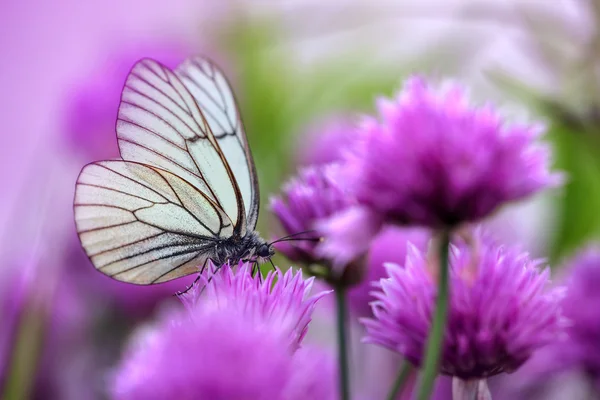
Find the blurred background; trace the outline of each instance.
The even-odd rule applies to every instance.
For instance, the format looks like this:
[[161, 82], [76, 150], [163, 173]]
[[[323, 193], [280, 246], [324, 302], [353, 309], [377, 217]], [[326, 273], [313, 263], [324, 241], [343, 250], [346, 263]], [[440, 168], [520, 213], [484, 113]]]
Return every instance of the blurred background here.
[[[518, 118], [540, 119], [550, 127], [547, 139], [554, 143], [556, 167], [568, 172], [568, 182], [563, 189], [502, 210], [491, 224], [505, 241], [517, 243], [535, 255], [547, 257], [554, 266], [600, 233], [600, 2], [594, 0], [557, 0], [553, 2], [517, 0], [389, 1], [343, 0], [333, 1], [201, 0], [8, 1], [0, 1], [0, 397], [6, 399], [104, 399], [106, 382], [130, 333], [175, 299], [172, 295], [191, 281], [185, 279], [153, 287], [133, 287], [112, 280], [95, 271], [83, 253], [74, 230], [72, 203], [75, 180], [84, 163], [118, 156], [114, 127], [122, 85], [132, 64], [142, 57], [152, 57], [173, 68], [190, 54], [206, 54], [218, 62], [232, 79], [259, 174], [262, 202], [259, 230], [267, 238], [278, 233], [268, 209], [268, 199], [299, 166], [315, 158], [314, 136], [342, 117], [371, 111], [377, 95], [390, 96], [411, 72], [458, 79], [470, 85], [475, 99], [492, 99]], [[287, 267], [283, 257], [276, 264]]]

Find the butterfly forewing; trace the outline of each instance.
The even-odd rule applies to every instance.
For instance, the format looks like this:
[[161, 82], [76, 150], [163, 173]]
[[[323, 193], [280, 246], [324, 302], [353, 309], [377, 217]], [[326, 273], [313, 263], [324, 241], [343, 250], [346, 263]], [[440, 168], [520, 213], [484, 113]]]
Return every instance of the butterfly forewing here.
[[243, 197], [226, 155], [221, 149], [203, 113], [202, 105], [198, 103], [178, 76], [167, 68], [154, 61], [146, 59], [137, 63], [128, 76], [123, 92], [116, 129], [121, 155], [124, 159], [158, 167], [171, 172], [186, 180], [208, 196], [225, 212], [233, 223], [238, 234], [244, 235], [246, 231], [246, 214]]
[[209, 198], [188, 182], [169, 172], [141, 164], [122, 161], [105, 161], [87, 165], [82, 171], [77, 182], [75, 198], [75, 220], [82, 245], [97, 269], [116, 279], [139, 284], [152, 284], [196, 272], [206, 258], [207, 251], [213, 248], [216, 240], [230, 236], [233, 231], [232, 224], [225, 213]]
[[196, 57], [187, 60], [178, 67], [175, 72], [195, 99], [208, 123], [212, 132], [225, 156], [228, 161], [243, 198], [249, 229], [254, 229], [258, 217], [259, 199], [259, 191], [255, 168], [233, 91], [225, 76], [216, 65], [206, 58]]

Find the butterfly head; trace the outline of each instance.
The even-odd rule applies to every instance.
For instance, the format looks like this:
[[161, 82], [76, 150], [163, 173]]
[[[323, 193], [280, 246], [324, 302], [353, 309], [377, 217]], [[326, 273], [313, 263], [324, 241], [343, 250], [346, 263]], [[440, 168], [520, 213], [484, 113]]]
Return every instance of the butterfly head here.
[[274, 256], [275, 252], [273, 245], [268, 243], [263, 243], [259, 245], [258, 245], [255, 251], [255, 255], [257, 259], [258, 262], [262, 264], [263, 263], [269, 260]]
[[273, 257], [275, 253], [274, 247], [270, 244], [266, 243], [263, 243], [258, 247], [256, 251], [256, 255], [261, 258], [267, 259]]

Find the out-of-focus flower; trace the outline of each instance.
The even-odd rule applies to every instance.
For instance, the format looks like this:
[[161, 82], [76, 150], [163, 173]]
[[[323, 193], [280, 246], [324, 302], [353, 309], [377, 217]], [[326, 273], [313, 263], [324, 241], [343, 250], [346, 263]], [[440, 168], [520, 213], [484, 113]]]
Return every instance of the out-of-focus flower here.
[[353, 150], [347, 155], [342, 174], [343, 186], [358, 203], [321, 224], [321, 230], [329, 239], [316, 249], [321, 256], [334, 258], [336, 264], [343, 265], [367, 250], [369, 241], [385, 223], [401, 225], [416, 225], [438, 228], [455, 227], [462, 223], [476, 221], [487, 216], [504, 203], [521, 199], [545, 188], [557, 185], [562, 181], [562, 175], [549, 172], [550, 152], [549, 147], [535, 141], [542, 132], [540, 125], [508, 124], [492, 106], [473, 107], [464, 89], [453, 83], [437, 89], [421, 78], [408, 79], [395, 100], [380, 99], [377, 104], [381, 120], [374, 117], [365, 118], [360, 128], [359, 136]]
[[65, 114], [65, 131], [68, 141], [73, 145], [75, 150], [82, 153], [90, 160], [97, 160], [110, 158], [118, 156], [118, 152], [115, 129], [121, 93], [127, 75], [136, 61], [143, 58], [153, 58], [171, 68], [176, 67], [187, 55], [184, 45], [172, 43], [139, 43], [127, 47], [109, 56], [102, 67], [86, 80], [77, 85], [71, 94]]
[[371, 306], [368, 304], [375, 299], [371, 293], [374, 289], [372, 284], [387, 276], [384, 263], [394, 263], [400, 265], [404, 265], [407, 253], [407, 247], [410, 243], [422, 251], [426, 251], [430, 236], [427, 230], [415, 228], [403, 228], [392, 226], [388, 226], [382, 230], [372, 242], [369, 249], [366, 261], [366, 275], [364, 281], [348, 290], [348, 301], [351, 309], [356, 316], [363, 317], [371, 316]]
[[199, 306], [205, 309], [226, 310], [231, 308], [229, 312], [242, 314], [246, 317], [255, 320], [257, 325], [272, 324], [279, 326], [281, 331], [286, 331], [293, 345], [299, 346], [307, 331], [312, 314], [318, 301], [329, 292], [323, 291], [310, 296], [314, 278], [303, 279], [301, 270], [295, 272], [291, 269], [284, 273], [277, 268], [269, 272], [264, 279], [258, 276], [252, 276], [253, 265], [241, 262], [237, 265], [236, 272], [228, 263], [218, 268], [210, 262], [205, 275], [201, 275], [201, 281], [187, 292], [179, 296], [193, 315], [193, 310]]
[[349, 149], [356, 138], [356, 127], [349, 116], [343, 115], [335, 115], [319, 121], [308, 127], [305, 134], [300, 136], [301, 142], [299, 145], [298, 159], [300, 165], [309, 166], [323, 165], [341, 161], [344, 157], [344, 153]]
[[545, 393], [552, 391], [551, 382], [577, 380], [580, 387], [588, 386], [590, 390], [600, 393], [600, 246], [594, 244], [582, 250], [567, 263], [565, 273], [566, 295], [562, 302], [563, 315], [570, 321], [566, 329], [567, 334], [564, 340], [540, 350], [532, 358], [514, 378], [509, 381], [502, 380], [503, 391], [507, 393], [507, 398], [526, 398], [517, 396], [518, 393]]
[[364, 120], [361, 130], [361, 141], [350, 158], [344, 172], [349, 189], [361, 204], [382, 215], [386, 221], [402, 224], [423, 225], [436, 228], [452, 226], [481, 219], [506, 202], [520, 199], [547, 187], [561, 183], [560, 175], [549, 172], [550, 152], [548, 147], [534, 141], [543, 132], [539, 125], [507, 124], [496, 110], [488, 105], [477, 108], [471, 105], [464, 89], [454, 84], [438, 89], [418, 77], [407, 81], [395, 100], [379, 99], [377, 106], [381, 119], [369, 117]]
[[3, 267], [2, 274], [0, 281], [0, 307], [2, 319], [2, 327], [0, 330], [0, 393], [4, 392], [6, 383], [13, 360], [16, 340], [18, 339], [19, 328], [22, 322], [27, 305], [33, 289], [33, 281], [34, 267], [29, 263], [25, 263], [16, 267], [6, 266]]
[[560, 346], [553, 346], [552, 350], [560, 351], [557, 359], [565, 363], [562, 369], [576, 366], [584, 371], [595, 383], [600, 392], [600, 246], [596, 245], [583, 250], [568, 265], [569, 276], [567, 282], [567, 295], [562, 304], [564, 315], [569, 319], [568, 338], [567, 342]]
[[[514, 371], [527, 361], [534, 351], [558, 340], [563, 332], [565, 321], [559, 308], [564, 292], [564, 288], [548, 288], [549, 270], [539, 268], [541, 261], [531, 259], [516, 248], [498, 246], [493, 240], [477, 232], [470, 246], [461, 241], [451, 247], [450, 262], [450, 288], [449, 317], [444, 339], [440, 369], [441, 373], [465, 380], [482, 379], [504, 372]], [[377, 299], [372, 305], [374, 318], [362, 320], [367, 330], [366, 341], [381, 345], [401, 354], [416, 366], [421, 365], [425, 344], [429, 333], [437, 288], [427, 256], [411, 245], [404, 267], [394, 264], [386, 264], [389, 278], [381, 279], [380, 290], [374, 294]]]
[[82, 368], [81, 360], [85, 355], [84, 341], [88, 336], [89, 316], [86, 312], [85, 305], [77, 295], [69, 278], [60, 272], [56, 265], [45, 263], [44, 267], [45, 277], [41, 272], [39, 259], [34, 255], [25, 260], [17, 263], [4, 265], [1, 272], [0, 287], [0, 307], [2, 318], [2, 327], [0, 331], [0, 393], [4, 393], [10, 385], [14, 392], [15, 382], [8, 379], [24, 379], [12, 374], [20, 367], [19, 373], [27, 376], [28, 381], [19, 381], [21, 395], [34, 399], [93, 399], [99, 392], [98, 388], [89, 383], [93, 374], [99, 372], [91, 362]]
[[[301, 171], [298, 177], [294, 178], [285, 184], [282, 197], [272, 197], [270, 206], [273, 212], [278, 219], [286, 234], [291, 235], [308, 232], [295, 238], [297, 239], [318, 237], [316, 230], [318, 223], [345, 209], [351, 204], [351, 200], [338, 183], [341, 167], [338, 163], [319, 166], [307, 167]], [[314, 252], [318, 242], [309, 240], [295, 240], [293, 241], [283, 241], [275, 244], [276, 248], [292, 261], [308, 264], [321, 262], [322, 258]]]
[[96, 400], [105, 390], [101, 381], [95, 377], [104, 373], [109, 360], [99, 359], [94, 356], [91, 338], [92, 334], [93, 314], [89, 311], [93, 306], [88, 303], [89, 299], [84, 298], [76, 285], [79, 281], [73, 280], [64, 270], [59, 274], [52, 296], [45, 304], [45, 314], [37, 316], [43, 321], [43, 338], [37, 374], [35, 380], [33, 399], [51, 400], [66, 399]]
[[[200, 287], [206, 288], [195, 301], [187, 300], [188, 313], [176, 312], [162, 319], [158, 325], [130, 348], [116, 374], [112, 391], [115, 399], [163, 399], [167, 398], [190, 399], [204, 398], [218, 400], [262, 399], [266, 400], [335, 399], [336, 375], [333, 358], [320, 350], [307, 346], [295, 351], [295, 346], [290, 347], [290, 325], [283, 314], [295, 308], [290, 303], [304, 303], [304, 290], [311, 286], [301, 282], [300, 275], [272, 273], [263, 284], [250, 276], [249, 266], [241, 265], [235, 275], [227, 265]], [[298, 332], [304, 332], [306, 319], [292, 311], [298, 325]], [[282, 279], [271, 291], [275, 275]], [[309, 313], [307, 305], [298, 307]]]

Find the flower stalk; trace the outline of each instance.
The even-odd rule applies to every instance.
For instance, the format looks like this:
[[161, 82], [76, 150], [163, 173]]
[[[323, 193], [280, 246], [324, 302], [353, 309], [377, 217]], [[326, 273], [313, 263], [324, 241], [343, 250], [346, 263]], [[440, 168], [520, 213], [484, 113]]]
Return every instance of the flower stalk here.
[[449, 282], [449, 254], [450, 236], [449, 231], [443, 230], [441, 237], [439, 251], [439, 260], [438, 289], [433, 321], [428, 339], [425, 360], [422, 369], [423, 373], [420, 387], [417, 398], [419, 400], [428, 400], [433, 390], [435, 378], [437, 374], [448, 312]]
[[339, 394], [341, 400], [350, 400], [349, 379], [349, 366], [348, 357], [347, 334], [347, 316], [346, 293], [346, 289], [342, 285], [338, 285], [335, 287], [335, 291], [337, 314], [337, 333], [339, 372]]
[[411, 375], [413, 371], [413, 367], [411, 363], [405, 360], [400, 368], [400, 369], [397, 377], [393, 385], [392, 389], [391, 389], [387, 398], [389, 400], [393, 400], [397, 398], [398, 394], [402, 393], [408, 379]]

